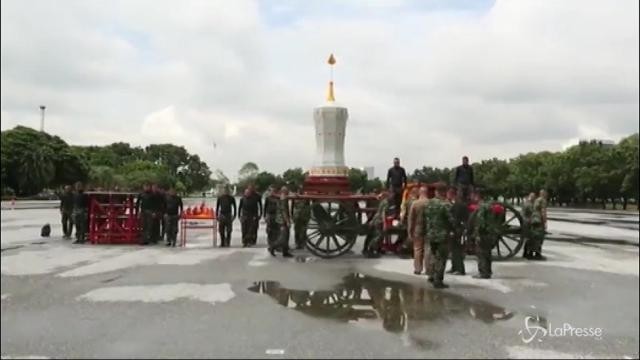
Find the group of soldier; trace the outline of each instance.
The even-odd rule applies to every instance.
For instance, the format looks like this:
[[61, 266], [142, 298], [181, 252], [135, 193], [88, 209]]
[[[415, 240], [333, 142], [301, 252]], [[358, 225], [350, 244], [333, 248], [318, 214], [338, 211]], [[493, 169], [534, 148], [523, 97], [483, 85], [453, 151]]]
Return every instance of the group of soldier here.
[[[462, 165], [457, 168], [454, 180], [455, 186], [448, 186], [443, 183], [436, 185], [435, 197], [428, 199], [428, 188], [415, 186], [406, 201], [402, 202], [402, 190], [406, 185], [406, 174], [400, 166], [398, 158], [394, 159], [394, 167], [389, 170], [387, 181], [389, 190], [386, 195], [382, 194], [375, 214], [369, 224], [370, 229], [362, 253], [367, 257], [379, 257], [381, 249], [380, 243], [384, 235], [384, 221], [390, 216], [397, 217], [407, 228], [407, 235], [413, 244], [414, 260], [414, 274], [425, 274], [436, 289], [449, 287], [443, 282], [446, 263], [450, 255], [451, 266], [447, 273], [454, 275], [465, 275], [463, 233], [468, 230], [468, 238], [474, 243], [478, 266], [478, 274], [473, 278], [488, 279], [492, 277], [491, 256], [492, 249], [499, 240], [503, 224], [505, 209], [488, 201], [484, 201], [481, 189], [474, 187], [473, 170], [465, 155]], [[523, 206], [524, 224], [527, 236], [525, 245], [524, 258], [531, 260], [545, 260], [541, 253], [546, 227], [546, 191], [541, 190], [539, 196], [532, 192]], [[469, 229], [469, 204], [474, 204], [476, 214]], [[401, 203], [404, 208], [401, 212]]]
[[253, 185], [249, 185], [243, 194], [237, 206], [234, 198], [226, 187], [216, 201], [216, 210], [221, 240], [221, 247], [229, 247], [234, 219], [238, 216], [241, 224], [242, 242], [242, 247], [251, 247], [256, 245], [260, 219], [265, 218], [268, 247], [271, 256], [276, 256], [276, 252], [281, 252], [283, 257], [289, 257], [293, 256], [290, 251], [289, 244], [291, 227], [294, 227], [296, 249], [303, 249], [306, 238], [306, 227], [310, 217], [310, 202], [305, 199], [289, 199], [289, 190], [285, 185], [279, 190], [273, 185], [266, 191], [263, 204], [262, 197], [255, 189]]
[[166, 235], [166, 246], [176, 247], [178, 228], [178, 222], [183, 211], [183, 205], [182, 198], [177, 194], [175, 189], [171, 188], [166, 191], [155, 184], [148, 183], [143, 185], [143, 191], [139, 193], [135, 205], [137, 213], [140, 218], [142, 227], [142, 233], [141, 244], [144, 245], [156, 244], [162, 241]]
[[75, 184], [75, 191], [73, 191], [71, 185], [66, 185], [60, 197], [60, 212], [64, 239], [71, 239], [73, 228], [75, 225], [76, 230], [74, 243], [84, 243], [86, 239], [88, 217], [89, 197], [85, 194], [83, 185], [80, 181]]

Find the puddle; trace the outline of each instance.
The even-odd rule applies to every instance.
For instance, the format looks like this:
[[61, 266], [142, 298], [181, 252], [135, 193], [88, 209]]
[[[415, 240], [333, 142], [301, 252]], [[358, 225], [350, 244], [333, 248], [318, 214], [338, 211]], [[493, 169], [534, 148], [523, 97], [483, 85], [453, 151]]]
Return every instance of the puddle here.
[[401, 335], [408, 334], [412, 345], [424, 349], [431, 349], [435, 347], [434, 343], [419, 336], [425, 332], [412, 331], [430, 322], [446, 323], [453, 318], [476, 320], [488, 324], [513, 318], [514, 313], [496, 305], [483, 301], [466, 298], [460, 295], [425, 287], [368, 276], [355, 273], [344, 277], [342, 283], [330, 290], [312, 291], [283, 288], [275, 281], [256, 281], [248, 290], [253, 292], [270, 296], [280, 305], [305, 314], [309, 316], [370, 327]]

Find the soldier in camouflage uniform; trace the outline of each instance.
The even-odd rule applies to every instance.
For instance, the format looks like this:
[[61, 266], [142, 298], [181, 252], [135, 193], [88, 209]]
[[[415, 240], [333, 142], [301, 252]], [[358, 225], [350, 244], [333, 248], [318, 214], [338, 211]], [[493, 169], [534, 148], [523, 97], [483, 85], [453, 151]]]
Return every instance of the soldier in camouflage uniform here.
[[434, 269], [433, 280], [433, 286], [437, 289], [449, 287], [443, 281], [446, 262], [448, 254], [449, 240], [454, 227], [454, 220], [451, 215], [450, 209], [445, 197], [447, 189], [445, 185], [439, 185], [436, 190], [436, 197], [429, 200], [424, 210], [423, 217], [423, 228], [421, 233], [428, 238], [430, 250], [433, 256], [433, 265]]
[[527, 259], [530, 259], [532, 255], [531, 249], [532, 241], [532, 225], [534, 210], [534, 203], [536, 198], [536, 194], [532, 191], [528, 196], [524, 203], [522, 207], [522, 213], [524, 222], [525, 230], [526, 235], [524, 248], [523, 257]]
[[278, 207], [279, 198], [278, 198], [275, 185], [271, 185], [267, 191], [266, 196], [264, 202], [264, 214], [266, 226], [267, 240], [268, 246], [272, 247], [277, 243], [278, 237], [279, 227], [276, 221], [276, 218]]
[[479, 206], [477, 210], [474, 225], [473, 234], [476, 239], [476, 254], [478, 265], [478, 274], [473, 276], [475, 278], [484, 279], [488, 279], [492, 277], [491, 260], [492, 255], [491, 253], [492, 249], [500, 237], [501, 216], [497, 215], [492, 211], [490, 202], [483, 202], [481, 191], [476, 191], [474, 196]]
[[276, 221], [279, 227], [279, 235], [277, 243], [273, 246], [269, 246], [269, 251], [272, 256], [275, 256], [275, 251], [280, 250], [282, 253], [283, 257], [290, 257], [294, 256], [289, 251], [289, 242], [291, 222], [290, 215], [290, 211], [288, 195], [288, 187], [283, 186], [280, 192], [280, 199], [279, 199], [276, 217]]
[[364, 245], [362, 253], [367, 257], [372, 258], [380, 256], [380, 241], [384, 235], [383, 230], [384, 220], [389, 209], [389, 205], [395, 198], [395, 194], [391, 191], [387, 193], [385, 198], [380, 201], [376, 212], [369, 224], [369, 230]]
[[306, 239], [306, 232], [308, 223], [310, 219], [311, 213], [310, 204], [309, 200], [305, 199], [298, 199], [293, 201], [293, 210], [294, 232], [296, 247], [296, 249], [303, 249], [305, 245]]
[[546, 258], [541, 254], [542, 246], [544, 240], [546, 227], [547, 227], [547, 194], [545, 190], [541, 190], [538, 197], [533, 204], [533, 212], [530, 232], [531, 244], [529, 248], [531, 252], [530, 258], [533, 260], [545, 260]]

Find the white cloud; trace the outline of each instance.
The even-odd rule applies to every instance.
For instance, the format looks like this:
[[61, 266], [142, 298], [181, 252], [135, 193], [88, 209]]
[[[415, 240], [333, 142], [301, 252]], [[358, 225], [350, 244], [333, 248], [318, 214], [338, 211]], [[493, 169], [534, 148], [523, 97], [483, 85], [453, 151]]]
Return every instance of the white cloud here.
[[[595, 136], [615, 139], [638, 130], [638, 2], [621, 0], [614, 3], [574, 1], [551, 2], [529, 1], [499, 1], [485, 11], [465, 11], [440, 6], [435, 10], [407, 1], [354, 2], [334, 10], [339, 4], [282, 2], [235, 1], [231, 2], [190, 1], [178, 7], [170, 1], [113, 2], [108, 8], [98, 1], [68, 1], [64, 7], [51, 0], [2, 1], [2, 130], [19, 123], [36, 127], [39, 123], [38, 104], [48, 105], [46, 129], [78, 144], [128, 141], [141, 146], [151, 141], [174, 142], [196, 152], [212, 166], [233, 175], [245, 161], [255, 161], [261, 167], [277, 172], [295, 166], [308, 167], [313, 160], [312, 108], [323, 101], [328, 73], [325, 57], [333, 51], [339, 60], [335, 70], [337, 99], [350, 109], [345, 150], [349, 166], [375, 165], [379, 175], [393, 156], [400, 156], [409, 170], [421, 165], [454, 166], [462, 153], [469, 154], [474, 159], [512, 156], [525, 151], [556, 150], [582, 136]], [[219, 145], [213, 152], [212, 141]]]

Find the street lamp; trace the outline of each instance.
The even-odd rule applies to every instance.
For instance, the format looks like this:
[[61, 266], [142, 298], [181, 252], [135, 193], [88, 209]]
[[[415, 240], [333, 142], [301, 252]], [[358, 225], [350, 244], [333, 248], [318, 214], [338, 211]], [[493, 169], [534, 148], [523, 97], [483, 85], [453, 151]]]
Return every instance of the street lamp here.
[[44, 124], [45, 112], [46, 106], [42, 105], [40, 105], [41, 115], [40, 131], [43, 132], [44, 132]]

